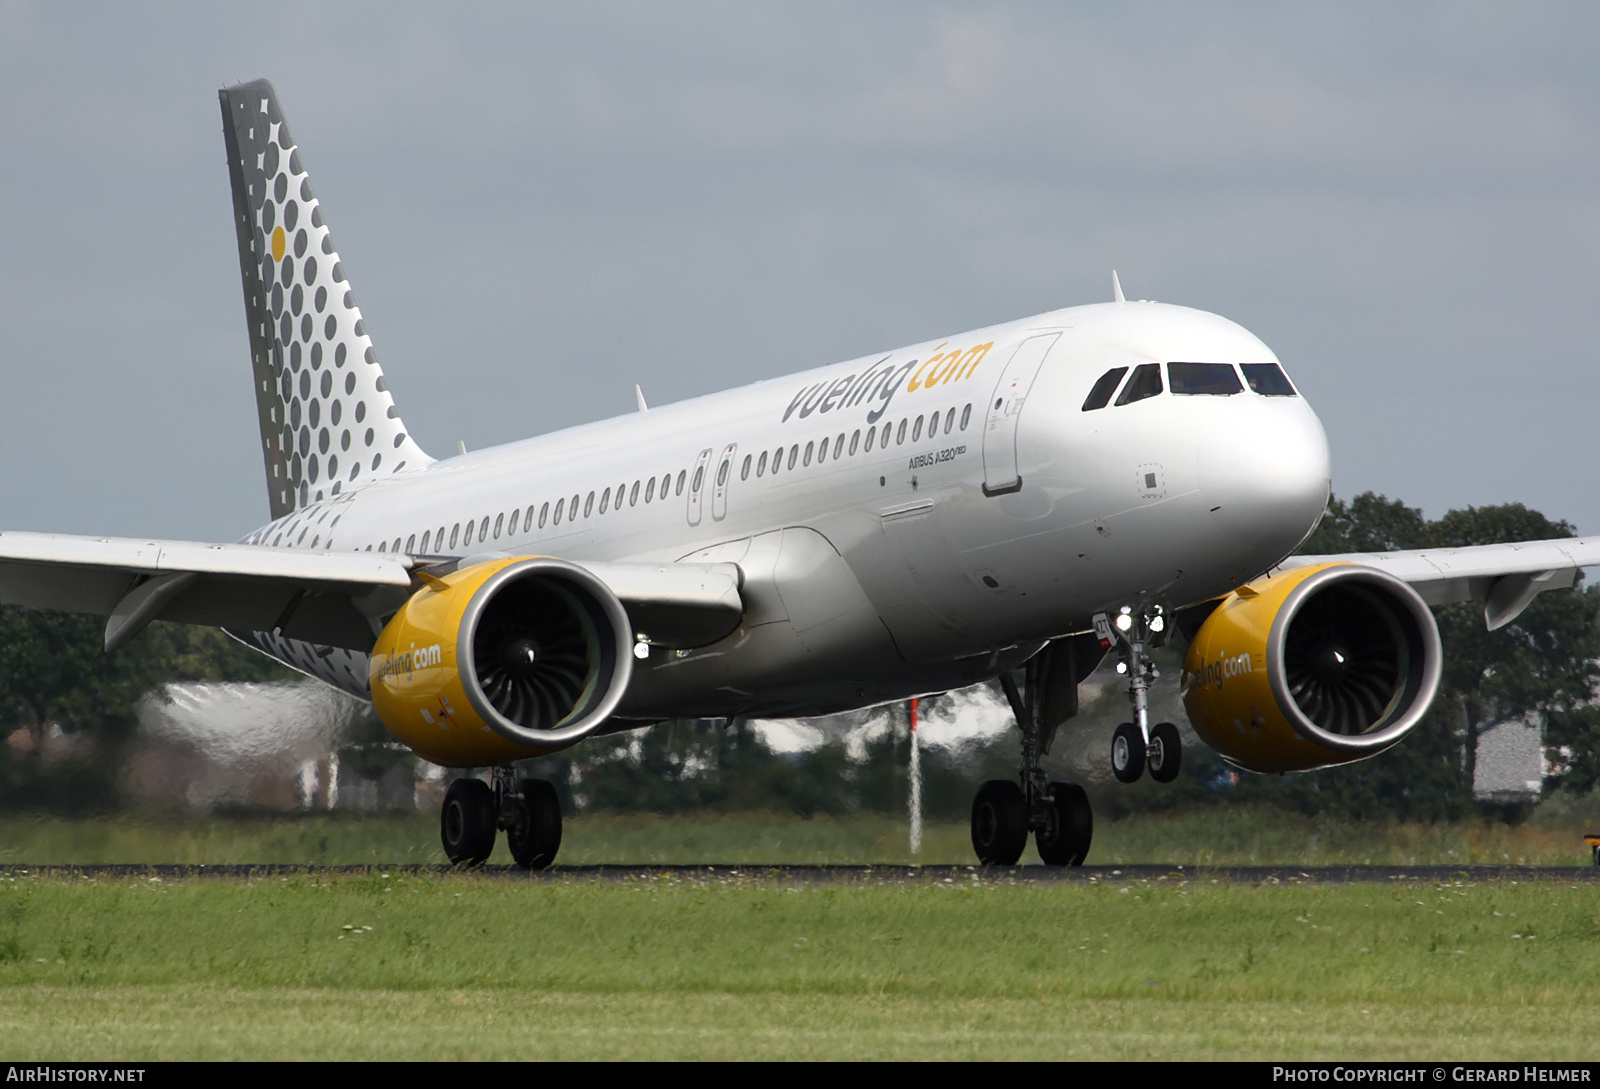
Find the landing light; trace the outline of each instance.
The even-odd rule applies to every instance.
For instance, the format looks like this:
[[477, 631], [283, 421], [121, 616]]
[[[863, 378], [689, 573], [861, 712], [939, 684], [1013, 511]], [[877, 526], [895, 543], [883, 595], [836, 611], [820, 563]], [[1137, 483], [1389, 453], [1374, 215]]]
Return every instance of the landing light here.
[[1116, 671], [1119, 675], [1127, 673], [1127, 663], [1120, 661], [1116, 663]]
[[1156, 614], [1149, 622], [1149, 627], [1150, 631], [1158, 633], [1164, 629], [1164, 620], [1162, 616]]
[[648, 658], [650, 653], [650, 646], [648, 642], [642, 640], [635, 643], [633, 650], [634, 656], [638, 659], [643, 660]]
[[1128, 612], [1123, 612], [1116, 617], [1115, 624], [1118, 630], [1125, 632], [1129, 631], [1132, 625], [1132, 619]]

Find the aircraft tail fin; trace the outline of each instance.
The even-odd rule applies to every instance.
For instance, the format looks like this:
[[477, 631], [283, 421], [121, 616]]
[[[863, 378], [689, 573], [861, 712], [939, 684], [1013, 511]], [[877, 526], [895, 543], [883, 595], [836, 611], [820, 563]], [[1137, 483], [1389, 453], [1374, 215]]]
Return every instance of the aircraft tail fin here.
[[220, 90], [256, 396], [273, 519], [370, 480], [432, 461], [408, 434], [393, 401], [300, 156], [271, 83], [261, 80]]

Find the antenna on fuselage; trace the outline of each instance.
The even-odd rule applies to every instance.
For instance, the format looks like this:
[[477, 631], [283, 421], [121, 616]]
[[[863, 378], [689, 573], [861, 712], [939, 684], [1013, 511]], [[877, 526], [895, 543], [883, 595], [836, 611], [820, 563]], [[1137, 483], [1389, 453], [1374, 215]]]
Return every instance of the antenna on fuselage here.
[[1125, 303], [1125, 298], [1120, 283], [1117, 272], [1113, 270], [1112, 276], [1113, 298], [1115, 303]]
[[636, 383], [635, 388], [637, 404], [637, 410], [642, 413], [648, 411], [648, 406], [646, 402], [640, 386]]

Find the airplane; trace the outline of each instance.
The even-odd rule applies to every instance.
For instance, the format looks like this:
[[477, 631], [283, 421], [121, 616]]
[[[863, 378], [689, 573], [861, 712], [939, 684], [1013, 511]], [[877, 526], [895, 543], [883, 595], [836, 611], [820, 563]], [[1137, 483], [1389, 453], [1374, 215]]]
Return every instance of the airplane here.
[[451, 782], [441, 810], [441, 845], [455, 864], [483, 863], [502, 831], [519, 866], [548, 867], [558, 855], [563, 821], [552, 784], [519, 776], [513, 762], [675, 718], [801, 717], [837, 713], [999, 679], [1020, 727], [1019, 777], [983, 783], [972, 805], [973, 850], [982, 864], [1015, 865], [1031, 836], [1044, 863], [1080, 866], [1092, 847], [1093, 813], [1080, 785], [1050, 781], [1042, 761], [1077, 709], [1078, 684], [1113, 651], [1127, 676], [1131, 719], [1116, 729], [1108, 759], [1118, 781], [1174, 780], [1183, 760], [1177, 728], [1150, 720], [1151, 650], [1181, 641], [1185, 708], [1199, 737], [1233, 767], [1258, 772], [1301, 772], [1375, 756], [1400, 741], [1425, 715], [1439, 687], [1441, 650], [1430, 604], [1482, 600], [1489, 628], [1510, 623], [1540, 591], [1572, 586], [1579, 568], [1600, 563], [1600, 537], [1379, 555], [1291, 556], [1325, 513], [1331, 464], [1323, 427], [1271, 349], [1235, 322], [1195, 309], [1125, 298], [1114, 272], [1112, 301], [1050, 311], [669, 405], [651, 407], [512, 444], [436, 460], [421, 449], [401, 418], [274, 88], [263, 79], [219, 91], [270, 520], [232, 544], [0, 532], [0, 602], [105, 615], [105, 649], [115, 652], [155, 619], [215, 626], [295, 669], [368, 701], [393, 737], [436, 765], [492, 772]]

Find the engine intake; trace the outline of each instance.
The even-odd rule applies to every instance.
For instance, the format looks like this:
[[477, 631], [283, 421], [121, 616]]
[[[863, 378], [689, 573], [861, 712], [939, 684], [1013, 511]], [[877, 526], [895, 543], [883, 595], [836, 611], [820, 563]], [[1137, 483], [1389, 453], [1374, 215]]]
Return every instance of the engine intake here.
[[1442, 655], [1437, 627], [1426, 605], [1411, 587], [1383, 571], [1357, 564], [1334, 564], [1295, 569], [1230, 594], [1199, 628], [1185, 657], [1183, 683], [1185, 705], [1198, 734], [1229, 762], [1249, 770], [1271, 772], [1310, 770], [1372, 756], [1392, 746], [1421, 721], [1438, 691]]
[[481, 766], [559, 750], [591, 734], [602, 725], [624, 695], [632, 671], [632, 635], [627, 614], [618, 598], [600, 579], [577, 565], [548, 557], [497, 560], [452, 573], [416, 593], [388, 623], [372, 651], [370, 683], [377, 714], [394, 735], [425, 758], [447, 766]]

